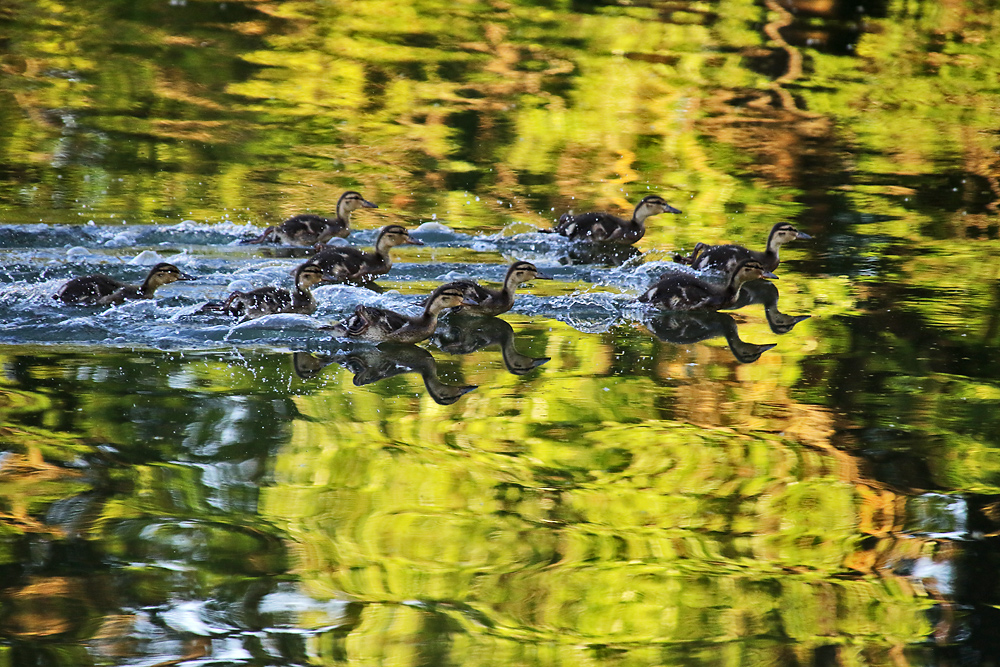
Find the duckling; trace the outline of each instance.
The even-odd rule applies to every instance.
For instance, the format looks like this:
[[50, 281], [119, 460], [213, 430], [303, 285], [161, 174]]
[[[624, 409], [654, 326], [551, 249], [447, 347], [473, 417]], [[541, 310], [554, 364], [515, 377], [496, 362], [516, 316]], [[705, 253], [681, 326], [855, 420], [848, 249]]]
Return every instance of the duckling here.
[[294, 292], [281, 288], [270, 286], [263, 287], [247, 292], [234, 291], [222, 304], [220, 309], [231, 315], [244, 317], [242, 321], [253, 320], [269, 314], [284, 313], [313, 314], [318, 306], [311, 290], [316, 285], [324, 281], [326, 277], [318, 266], [306, 262], [294, 270], [295, 288]]
[[665, 312], [658, 315], [646, 325], [658, 339], [675, 344], [684, 345], [721, 336], [725, 337], [730, 350], [739, 363], [753, 363], [766, 351], [776, 346], [776, 344], [755, 344], [741, 341], [735, 319], [727, 313], [711, 311], [696, 311], [694, 312]]
[[482, 286], [475, 282], [467, 280], [454, 281], [445, 285], [461, 290], [468, 299], [479, 304], [474, 306], [465, 306], [455, 310], [464, 314], [485, 317], [495, 316], [509, 311], [513, 305], [517, 286], [535, 279], [551, 280], [551, 277], [542, 273], [532, 263], [521, 261], [516, 261], [508, 268], [501, 291], [490, 289]]
[[438, 326], [433, 338], [434, 343], [443, 351], [452, 354], [468, 354], [480, 349], [495, 345], [500, 345], [503, 362], [508, 372], [515, 375], [523, 375], [550, 360], [549, 357], [530, 357], [518, 351], [515, 344], [513, 329], [509, 323], [496, 317], [470, 319], [450, 319]]
[[738, 245], [713, 245], [697, 243], [691, 254], [686, 257], [675, 255], [674, 260], [679, 263], [689, 265], [696, 269], [717, 269], [728, 273], [742, 260], [751, 258], [757, 260], [767, 272], [776, 270], [779, 264], [779, 252], [781, 245], [796, 239], [812, 239], [810, 235], [799, 231], [791, 224], [782, 222], [774, 225], [769, 233], [766, 250], [762, 251], [753, 251]]
[[246, 244], [261, 244], [273, 239], [288, 245], [310, 246], [325, 243], [334, 237], [346, 238], [349, 234], [349, 224], [351, 212], [359, 208], [378, 208], [376, 204], [366, 200], [357, 191], [347, 191], [342, 194], [337, 203], [335, 219], [312, 214], [300, 214], [287, 219], [279, 225], [268, 227], [259, 237], [243, 241]]
[[131, 285], [102, 274], [97, 274], [74, 278], [65, 283], [52, 297], [71, 305], [96, 305], [100, 306], [117, 305], [129, 300], [152, 299], [157, 288], [176, 281], [186, 281], [195, 280], [195, 277], [182, 272], [173, 264], [163, 262], [155, 265], [149, 272], [141, 286]]
[[398, 225], [388, 225], [381, 229], [376, 239], [373, 252], [364, 252], [352, 246], [337, 246], [325, 248], [309, 259], [307, 263], [319, 266], [330, 279], [337, 282], [361, 282], [371, 277], [385, 274], [391, 269], [392, 263], [389, 252], [392, 247], [405, 244], [422, 245], [424, 243], [411, 237], [406, 229]]
[[645, 235], [645, 220], [650, 216], [666, 212], [677, 214], [682, 212], [671, 206], [659, 195], [649, 195], [642, 199], [635, 208], [631, 219], [627, 220], [605, 212], [590, 212], [574, 215], [570, 213], [563, 214], [554, 229], [541, 231], [548, 233], [556, 233], [574, 240], [583, 240], [624, 244], [634, 244]]
[[466, 300], [461, 290], [446, 285], [438, 288], [431, 294], [421, 315], [413, 317], [385, 309], [362, 305], [357, 306], [354, 314], [344, 324], [338, 323], [326, 328], [336, 331], [338, 335], [345, 335], [352, 338], [377, 342], [387, 341], [405, 343], [417, 343], [429, 338], [436, 328], [439, 313], [444, 309], [458, 306], [475, 304]]
[[431, 353], [424, 349], [411, 344], [383, 343], [376, 347], [363, 350], [354, 350], [346, 354], [338, 354], [334, 359], [354, 374], [353, 382], [355, 386], [361, 386], [406, 373], [415, 372], [420, 375], [429, 394], [436, 403], [443, 405], [452, 405], [463, 395], [477, 388], [476, 385], [449, 385], [442, 383], [438, 377], [436, 361]]
[[756, 259], [744, 259], [729, 275], [725, 285], [711, 283], [689, 274], [669, 274], [662, 277], [644, 293], [638, 297], [638, 301], [651, 303], [664, 310], [716, 310], [728, 308], [737, 300], [743, 282], [763, 277], [776, 278], [772, 273], [766, 271]]

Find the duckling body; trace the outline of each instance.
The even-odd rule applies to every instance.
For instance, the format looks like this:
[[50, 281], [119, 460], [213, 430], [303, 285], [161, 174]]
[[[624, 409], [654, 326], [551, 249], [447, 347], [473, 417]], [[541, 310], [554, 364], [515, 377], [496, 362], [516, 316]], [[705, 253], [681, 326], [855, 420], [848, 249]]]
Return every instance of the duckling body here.
[[811, 239], [810, 235], [799, 231], [790, 223], [776, 223], [769, 233], [766, 250], [762, 251], [754, 251], [738, 245], [711, 245], [698, 243], [688, 257], [674, 256], [674, 260], [700, 270], [713, 269], [730, 272], [743, 260], [753, 259], [759, 262], [765, 270], [773, 272], [779, 266], [779, 252], [781, 245], [796, 239]]
[[67, 281], [52, 297], [71, 305], [96, 305], [100, 306], [117, 305], [129, 300], [153, 299], [156, 288], [177, 281], [195, 280], [194, 277], [182, 272], [173, 264], [162, 262], [152, 267], [142, 285], [132, 285], [103, 274], [97, 274], [75, 278]]
[[737, 299], [744, 282], [762, 277], [776, 278], [773, 274], [767, 272], [757, 260], [745, 259], [729, 275], [725, 284], [721, 285], [708, 282], [690, 274], [670, 274], [662, 277], [644, 293], [638, 297], [638, 301], [650, 303], [664, 310], [690, 311], [695, 310], [717, 310], [730, 307]]
[[422, 314], [414, 317], [386, 309], [362, 305], [357, 306], [355, 312], [344, 324], [332, 327], [341, 335], [346, 335], [351, 338], [375, 342], [417, 343], [427, 339], [433, 334], [436, 327], [439, 314], [443, 309], [472, 304], [465, 301], [463, 293], [459, 290], [448, 286], [443, 286], [436, 289], [430, 296]]
[[288, 245], [308, 246], [324, 243], [335, 237], [345, 238], [350, 234], [349, 225], [351, 212], [359, 208], [377, 208], [376, 204], [366, 200], [356, 191], [347, 191], [341, 195], [337, 204], [336, 217], [330, 218], [312, 214], [300, 214], [287, 219], [278, 225], [269, 227], [257, 238], [245, 241], [245, 243], [260, 244], [273, 240]]
[[509, 311], [512, 307], [514, 302], [516, 289], [520, 285], [535, 279], [551, 279], [551, 277], [543, 274], [532, 264], [528, 262], [518, 261], [511, 264], [506, 274], [502, 289], [498, 290], [490, 289], [470, 280], [463, 280], [451, 282], [446, 285], [461, 290], [467, 300], [474, 302], [478, 305], [463, 305], [459, 310], [462, 314], [484, 317], [495, 316]]
[[408, 231], [399, 225], [388, 225], [381, 229], [376, 239], [374, 250], [368, 253], [350, 246], [327, 247], [310, 258], [307, 263], [319, 266], [332, 281], [341, 282], [360, 282], [387, 273], [393, 267], [389, 252], [391, 248], [404, 244], [423, 245], [421, 241], [411, 238]]
[[263, 287], [247, 292], [234, 291], [222, 305], [222, 310], [234, 316], [242, 316], [244, 321], [252, 320], [271, 314], [282, 313], [313, 314], [318, 306], [311, 291], [312, 287], [323, 281], [325, 277], [321, 269], [317, 266], [306, 263], [299, 266], [295, 271], [295, 289], [291, 291], [287, 289], [270, 286]]
[[682, 212], [671, 206], [659, 195], [648, 195], [635, 207], [632, 217], [627, 220], [606, 212], [588, 212], [574, 215], [570, 213], [563, 214], [554, 228], [548, 233], [556, 233], [571, 239], [624, 244], [633, 244], [645, 235], [645, 220], [650, 216], [666, 212], [678, 214]]

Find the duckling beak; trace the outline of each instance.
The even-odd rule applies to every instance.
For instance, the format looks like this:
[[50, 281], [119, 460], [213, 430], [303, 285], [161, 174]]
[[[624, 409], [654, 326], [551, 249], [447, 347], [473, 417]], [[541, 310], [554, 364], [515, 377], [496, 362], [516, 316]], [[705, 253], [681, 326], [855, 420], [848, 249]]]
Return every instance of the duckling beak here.
[[407, 235], [405, 243], [407, 244], [418, 245], [426, 245], [422, 241], [415, 239]]
[[664, 208], [664, 212], [677, 214], [681, 214], [683, 212], [682, 211], [672, 206], [668, 205], [667, 204]]
[[766, 272], [761, 273], [761, 277], [776, 280], [778, 279], [778, 276], [777, 276], [771, 272]]
[[553, 277], [549, 275], [536, 271], [534, 279], [553, 280]]
[[361, 200], [361, 203], [362, 207], [369, 208], [377, 208], [379, 207], [375, 204], [369, 201], [365, 200]]
[[799, 231], [797, 231], [796, 239], [812, 239], [812, 236], [806, 233]]
[[477, 301], [470, 299], [468, 297], [464, 298], [460, 305], [461, 306], [478, 306], [479, 304]]

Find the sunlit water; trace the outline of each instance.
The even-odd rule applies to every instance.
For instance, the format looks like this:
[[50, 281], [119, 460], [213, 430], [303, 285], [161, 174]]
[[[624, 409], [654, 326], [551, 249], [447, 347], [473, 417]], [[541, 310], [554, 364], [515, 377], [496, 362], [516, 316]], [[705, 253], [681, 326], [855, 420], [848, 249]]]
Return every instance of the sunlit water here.
[[[329, 664], [484, 665], [977, 665], [997, 662], [1000, 395], [996, 111], [997, 11], [972, 3], [720, 3], [434, 4], [367, 0], [349, 3], [19, 2], [0, 10], [5, 37], [0, 44], [0, 535], [0, 665]], [[293, 213], [330, 213], [345, 189], [357, 189], [380, 207], [355, 212], [348, 244], [369, 248], [381, 224], [401, 223], [426, 245], [396, 248], [392, 271], [372, 285], [321, 285], [315, 316], [276, 315], [245, 323], [200, 309], [236, 289], [284, 285], [308, 251], [239, 243]], [[778, 220], [789, 220], [815, 238], [784, 247], [777, 280], [751, 283], [737, 309], [724, 313], [659, 313], [634, 299], [696, 242], [739, 242], [758, 249]], [[514, 259], [532, 261], [555, 279], [522, 286], [513, 310], [499, 319], [444, 318], [434, 338], [419, 346], [387, 348], [336, 339], [325, 326], [366, 303], [416, 314], [421, 298], [442, 281], [470, 277], [496, 284]], [[654, 217], [637, 247], [608, 253], [539, 232], [567, 210], [623, 213], [654, 191], [684, 212]], [[138, 284], [158, 261], [171, 261], [198, 280], [167, 285], [152, 299], [109, 308], [67, 306], [50, 298], [71, 277], [99, 272]]]

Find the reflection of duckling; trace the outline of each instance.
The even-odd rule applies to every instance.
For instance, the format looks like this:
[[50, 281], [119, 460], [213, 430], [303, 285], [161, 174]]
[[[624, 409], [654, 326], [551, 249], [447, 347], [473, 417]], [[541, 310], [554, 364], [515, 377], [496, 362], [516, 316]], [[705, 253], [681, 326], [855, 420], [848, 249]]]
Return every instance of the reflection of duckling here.
[[313, 314], [318, 306], [311, 291], [312, 287], [323, 281], [326, 277], [318, 266], [306, 263], [296, 268], [294, 274], [296, 287], [294, 291], [272, 286], [263, 287], [247, 292], [234, 291], [222, 304], [221, 309], [231, 315], [238, 316], [242, 315], [244, 321], [256, 319], [270, 314], [283, 313]]
[[779, 264], [779, 252], [781, 245], [796, 239], [810, 239], [811, 236], [799, 231], [790, 223], [776, 223], [769, 233], [766, 250], [762, 251], [753, 251], [738, 245], [710, 245], [698, 242], [690, 255], [686, 257], [675, 255], [674, 260], [680, 263], [689, 265], [696, 269], [716, 269], [729, 272], [741, 261], [747, 259], [755, 259], [768, 271], [775, 271]]
[[412, 317], [386, 309], [362, 305], [357, 306], [354, 314], [343, 324], [338, 323], [327, 328], [334, 330], [339, 335], [376, 342], [390, 341], [404, 343], [416, 343], [431, 337], [436, 327], [439, 313], [444, 309], [464, 305], [475, 305], [464, 300], [463, 294], [460, 290], [442, 285], [431, 294], [421, 315]]
[[465, 314], [485, 317], [498, 315], [509, 311], [513, 305], [517, 286], [535, 279], [551, 279], [551, 277], [543, 274], [530, 262], [516, 261], [509, 267], [501, 290], [495, 290], [484, 287], [475, 282], [467, 280], [455, 281], [444, 285], [461, 290], [467, 299], [478, 305], [466, 305], [461, 307], [458, 312]]
[[72, 305], [96, 305], [103, 306], [120, 304], [127, 300], [152, 299], [157, 288], [173, 282], [195, 280], [195, 277], [182, 272], [174, 265], [166, 262], [156, 264], [149, 272], [144, 282], [139, 286], [129, 284], [102, 274], [97, 274], [71, 279], [62, 286], [53, 298]]
[[300, 214], [287, 219], [277, 226], [268, 227], [261, 236], [243, 242], [251, 244], [262, 244], [274, 238], [282, 243], [290, 245], [310, 246], [319, 243], [325, 243], [334, 237], [348, 237], [351, 212], [359, 208], [377, 208], [377, 205], [364, 199], [357, 191], [347, 191], [339, 198], [336, 209], [336, 217], [328, 218], [313, 214]]
[[676, 344], [689, 344], [717, 337], [724, 336], [734, 357], [741, 363], [750, 363], [756, 361], [764, 351], [774, 348], [776, 344], [766, 344], [760, 345], [744, 342], [739, 337], [735, 319], [730, 314], [710, 311], [701, 312], [669, 312], [656, 316], [647, 325], [651, 332], [661, 340]]
[[411, 344], [384, 343], [376, 347], [336, 355], [335, 360], [354, 374], [353, 382], [357, 386], [362, 386], [404, 373], [413, 372], [419, 373], [431, 398], [437, 403], [443, 405], [453, 404], [463, 395], [475, 389], [475, 385], [456, 386], [443, 384], [437, 376], [436, 361], [431, 353], [424, 349]]
[[521, 354], [516, 348], [514, 341], [514, 332], [510, 324], [496, 317], [471, 319], [449, 317], [446, 323], [439, 326], [435, 333], [434, 339], [439, 348], [450, 354], [468, 354], [477, 350], [496, 344], [500, 345], [504, 365], [511, 374], [522, 375], [549, 361], [549, 357], [534, 358]]
[[738, 299], [742, 283], [762, 277], [776, 278], [774, 275], [764, 270], [760, 263], [753, 259], [745, 259], [731, 272], [725, 286], [707, 282], [693, 275], [684, 273], [664, 275], [644, 293], [638, 297], [638, 301], [651, 303], [661, 309], [685, 311], [694, 310], [716, 310], [730, 307]]
[[293, 367], [297, 376], [304, 380], [309, 380], [315, 377], [327, 366], [335, 361], [332, 357], [316, 355], [306, 352], [300, 351], [293, 353]]
[[381, 229], [376, 239], [373, 252], [366, 252], [350, 246], [338, 246], [325, 248], [309, 259], [308, 263], [318, 265], [331, 279], [341, 282], [359, 282], [374, 276], [383, 275], [391, 269], [392, 263], [389, 253], [391, 248], [402, 244], [423, 245], [421, 241], [411, 238], [408, 231], [399, 225], [388, 225]]
[[661, 196], [649, 195], [642, 199], [635, 208], [631, 219], [627, 220], [605, 212], [588, 212], [575, 215], [571, 213], [563, 214], [555, 227], [550, 230], [541, 230], [547, 233], [556, 233], [574, 240], [583, 240], [629, 244], [633, 244], [645, 235], [645, 220], [650, 216], [666, 212], [678, 214], [682, 212], [669, 205]]
[[810, 318], [810, 315], [791, 316], [778, 311], [778, 301], [779, 295], [777, 287], [771, 282], [764, 280], [756, 280], [746, 283], [743, 287], [738, 297], [730, 308], [737, 309], [750, 304], [759, 303], [764, 305], [766, 318], [771, 329], [775, 334], [785, 334], [792, 330], [796, 324]]

